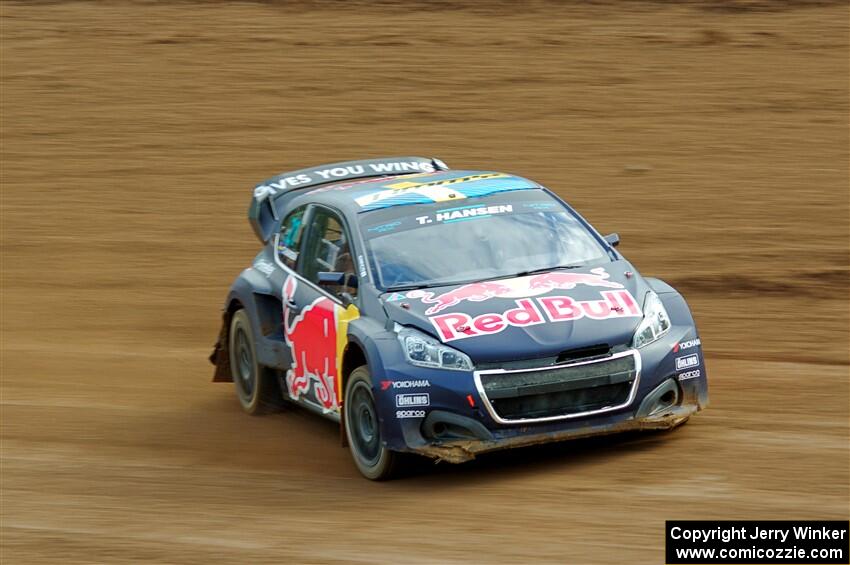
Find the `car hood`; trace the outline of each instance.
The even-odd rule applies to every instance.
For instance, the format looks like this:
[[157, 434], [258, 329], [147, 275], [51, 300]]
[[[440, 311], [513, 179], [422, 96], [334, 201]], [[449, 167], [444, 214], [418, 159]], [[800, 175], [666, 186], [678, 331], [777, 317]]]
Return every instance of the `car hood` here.
[[604, 345], [613, 346], [630, 343], [642, 315], [642, 306], [649, 286], [627, 261], [619, 260], [595, 268], [561, 269], [527, 276], [383, 294], [382, 299], [389, 317], [399, 324], [415, 327], [466, 353], [477, 363], [527, 359], [557, 355], [568, 351]]

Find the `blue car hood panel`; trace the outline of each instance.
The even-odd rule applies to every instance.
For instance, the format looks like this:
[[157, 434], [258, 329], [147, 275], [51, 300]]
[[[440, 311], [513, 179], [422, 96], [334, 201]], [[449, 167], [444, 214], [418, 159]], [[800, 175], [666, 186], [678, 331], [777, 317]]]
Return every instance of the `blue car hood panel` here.
[[642, 306], [649, 287], [627, 261], [616, 261], [599, 267], [552, 271], [530, 276], [385, 294], [383, 298], [389, 317], [399, 324], [413, 326], [468, 354], [476, 362], [493, 362], [526, 359], [555, 355], [563, 351], [604, 344], [611, 346], [629, 343], [642, 317]]

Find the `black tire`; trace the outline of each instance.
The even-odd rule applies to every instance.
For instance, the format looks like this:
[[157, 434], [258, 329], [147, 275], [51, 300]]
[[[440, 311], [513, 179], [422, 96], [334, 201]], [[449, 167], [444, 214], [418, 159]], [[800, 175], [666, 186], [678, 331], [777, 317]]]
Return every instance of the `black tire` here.
[[261, 415], [279, 410], [282, 404], [282, 398], [275, 374], [269, 369], [258, 364], [254, 336], [249, 317], [243, 308], [234, 313], [231, 321], [228, 338], [230, 366], [237, 397], [243, 410], [247, 413], [253, 415]]
[[367, 365], [354, 369], [348, 379], [345, 389], [344, 409], [345, 427], [348, 444], [356, 466], [362, 475], [371, 480], [387, 480], [393, 477], [398, 470], [401, 454], [388, 450], [381, 436], [378, 414], [374, 399], [370, 374]]

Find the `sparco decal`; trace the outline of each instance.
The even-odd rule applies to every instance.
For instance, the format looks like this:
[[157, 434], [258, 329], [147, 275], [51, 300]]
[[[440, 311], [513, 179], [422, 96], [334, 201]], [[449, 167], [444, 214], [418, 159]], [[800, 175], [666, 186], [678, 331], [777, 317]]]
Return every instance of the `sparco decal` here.
[[423, 379], [421, 380], [407, 380], [399, 381], [385, 380], [381, 381], [381, 390], [385, 391], [391, 388], [395, 390], [398, 389], [427, 388], [431, 386], [428, 380]]
[[434, 314], [464, 301], [481, 302], [495, 297], [510, 298], [522, 298], [542, 295], [556, 289], [573, 289], [579, 284], [596, 287], [619, 289], [625, 288], [619, 283], [607, 280], [611, 276], [602, 268], [596, 268], [587, 273], [579, 273], [556, 271], [512, 279], [467, 284], [435, 296], [433, 292], [421, 290], [414, 290], [407, 293], [409, 299], [419, 299], [424, 303], [433, 305], [426, 310], [425, 315]]
[[425, 407], [430, 405], [430, 397], [428, 393], [415, 393], [411, 394], [400, 394], [395, 396], [395, 404], [397, 408], [420, 407]]
[[676, 358], [676, 370], [690, 369], [699, 365], [699, 358], [697, 354], [687, 355], [689, 356], [680, 357]]
[[341, 355], [347, 342], [347, 324], [360, 315], [354, 306], [344, 309], [326, 297], [318, 297], [294, 316], [287, 303], [295, 296], [298, 283], [296, 277], [290, 276], [284, 281], [283, 292], [284, 303], [283, 316], [286, 343], [291, 349], [293, 363], [286, 376], [287, 391], [292, 400], [297, 400], [310, 389], [310, 384], [314, 383], [315, 398], [326, 412], [338, 410], [338, 399], [340, 395], [338, 377], [341, 365]]
[[411, 418], [425, 418], [425, 410], [396, 410], [396, 419]]
[[521, 327], [541, 324], [546, 321], [553, 322], [572, 321], [585, 317], [596, 320], [626, 317], [641, 317], [642, 313], [635, 299], [628, 290], [602, 291], [602, 300], [579, 301], [567, 296], [552, 296], [520, 299], [515, 301], [517, 307], [501, 312], [484, 314], [474, 317], [464, 313], [448, 313], [429, 318], [443, 342], [498, 333], [510, 326]]
[[691, 348], [697, 346], [701, 346], [701, 341], [698, 337], [694, 339], [681, 342], [674, 345], [673, 350], [674, 353], [683, 350]]
[[697, 369], [679, 374], [678, 377], [680, 381], [689, 379], [693, 378], [697, 378], [701, 376], [701, 372]]

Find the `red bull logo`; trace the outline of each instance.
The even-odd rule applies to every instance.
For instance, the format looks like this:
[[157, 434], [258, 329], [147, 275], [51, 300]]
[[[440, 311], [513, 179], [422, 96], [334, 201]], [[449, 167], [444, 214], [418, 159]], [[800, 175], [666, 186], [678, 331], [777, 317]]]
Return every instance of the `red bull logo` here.
[[325, 411], [333, 411], [338, 410], [341, 394], [339, 377], [341, 366], [341, 357], [347, 342], [347, 323], [358, 316], [357, 308], [351, 306], [347, 311], [327, 297], [320, 296], [294, 314], [286, 303], [295, 297], [298, 282], [295, 277], [289, 276], [283, 284], [283, 317], [285, 340], [291, 351], [292, 365], [286, 375], [287, 392], [293, 400], [297, 400], [313, 386], [316, 399]]
[[573, 321], [582, 318], [601, 320], [613, 318], [642, 317], [642, 312], [635, 299], [628, 290], [603, 291], [601, 300], [578, 301], [568, 296], [550, 296], [515, 300], [516, 307], [502, 312], [488, 313], [473, 317], [465, 313], [447, 313], [429, 318], [442, 342], [499, 333], [509, 327], [524, 327], [551, 322]]
[[434, 305], [426, 310], [426, 314], [430, 315], [457, 304], [465, 300], [476, 302], [481, 302], [493, 297], [502, 296], [507, 296], [512, 290], [510, 286], [497, 282], [483, 282], [464, 285], [435, 297], [433, 293], [419, 290], [412, 291], [407, 294], [407, 298], [420, 298], [423, 303]]
[[436, 296], [432, 292], [415, 290], [408, 293], [407, 298], [420, 300], [424, 303], [433, 305], [426, 310], [425, 315], [432, 315], [466, 300], [474, 302], [481, 302], [494, 297], [515, 298], [522, 298], [541, 295], [556, 289], [573, 289], [580, 284], [589, 286], [619, 289], [624, 288], [622, 284], [607, 280], [610, 276], [602, 267], [593, 269], [588, 273], [576, 273], [556, 271], [513, 279], [467, 284]]
[[606, 280], [611, 276], [602, 268], [591, 269], [590, 273], [577, 273], [556, 271], [534, 275], [528, 278], [528, 288], [535, 290], [542, 289], [546, 291], [557, 289], [573, 289], [579, 284], [590, 286], [620, 289], [624, 287], [622, 284]]

